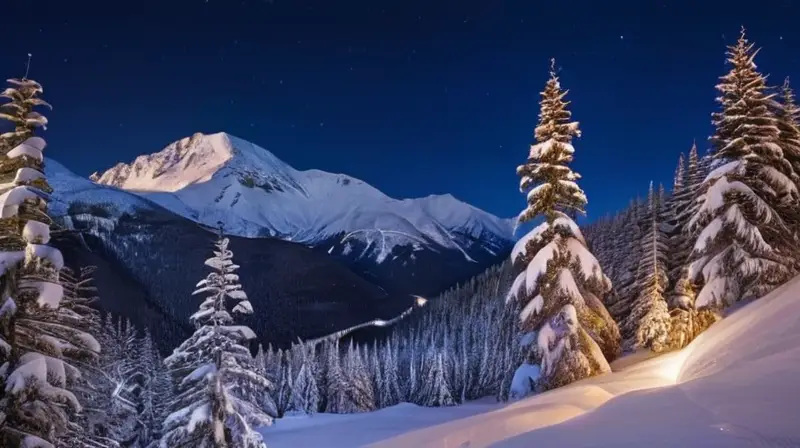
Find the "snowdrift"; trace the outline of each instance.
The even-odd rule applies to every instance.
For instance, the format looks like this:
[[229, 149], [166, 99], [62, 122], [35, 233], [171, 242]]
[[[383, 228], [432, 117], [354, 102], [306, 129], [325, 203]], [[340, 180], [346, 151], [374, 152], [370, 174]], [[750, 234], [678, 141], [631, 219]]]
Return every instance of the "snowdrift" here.
[[276, 426], [262, 431], [270, 448], [310, 446], [341, 447], [373, 446], [390, 448], [425, 447], [453, 448], [558, 446], [581, 447], [614, 446], [693, 446], [716, 447], [759, 446], [800, 446], [800, 389], [795, 385], [800, 374], [800, 276], [776, 291], [738, 310], [711, 328], [682, 351], [631, 364], [631, 359], [620, 359], [614, 373], [590, 379], [506, 406], [469, 403], [457, 412], [451, 409], [424, 409], [406, 404], [374, 413], [351, 416], [314, 416], [303, 422], [277, 422]]

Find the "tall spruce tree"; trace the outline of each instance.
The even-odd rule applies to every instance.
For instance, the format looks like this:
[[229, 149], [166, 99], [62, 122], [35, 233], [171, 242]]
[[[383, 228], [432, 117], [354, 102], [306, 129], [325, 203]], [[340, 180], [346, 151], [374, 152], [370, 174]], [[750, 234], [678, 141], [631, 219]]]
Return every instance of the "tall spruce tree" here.
[[215, 245], [214, 256], [204, 263], [214, 271], [197, 284], [195, 294], [208, 293], [199, 310], [189, 318], [195, 324], [196, 332], [177, 348], [165, 361], [177, 381], [178, 394], [170, 407], [171, 412], [164, 421], [164, 434], [160, 442], [162, 448], [192, 447], [211, 448], [257, 448], [266, 446], [254, 427], [270, 425], [273, 418], [262, 411], [262, 407], [247, 400], [249, 391], [256, 388], [268, 389], [272, 386], [267, 379], [257, 374], [249, 349], [242, 344], [257, 337], [249, 327], [234, 325], [229, 306], [233, 313], [248, 314], [254, 311], [234, 272], [239, 268], [232, 262], [233, 252], [228, 248], [229, 242], [220, 229], [219, 237]]
[[682, 290], [688, 275], [689, 256], [695, 240], [688, 226], [690, 220], [696, 209], [696, 200], [699, 193], [703, 178], [699, 163], [699, 159], [696, 145], [694, 142], [688, 155], [688, 162], [682, 174], [683, 179], [679, 188], [676, 174], [676, 185], [670, 201], [671, 212], [673, 216], [673, 226], [669, 236], [669, 261], [668, 268], [669, 286], [668, 302], [673, 306], [687, 306], [685, 301], [680, 298], [685, 296]]
[[[105, 423], [108, 421], [106, 411], [109, 401], [113, 399], [109, 391], [104, 373], [98, 370], [98, 362], [102, 357], [102, 352], [100, 358], [90, 357], [91, 363], [86, 363], [82, 357], [73, 358], [73, 362], [80, 372], [80, 378], [71, 387], [82, 406], [82, 411], [72, 423], [68, 431], [59, 437], [56, 443], [57, 447], [94, 448], [119, 446], [117, 441], [109, 438]], [[93, 286], [93, 272], [97, 270], [95, 266], [86, 266], [74, 271], [65, 267], [61, 272], [59, 278], [64, 291], [64, 295], [58, 314], [54, 316], [60, 324], [77, 328], [92, 336], [98, 341], [102, 340], [102, 320], [100, 314], [93, 306], [97, 298], [97, 288]]]
[[781, 87], [780, 101], [777, 105], [776, 111], [777, 125], [779, 132], [778, 139], [785, 156], [792, 166], [796, 174], [800, 174], [800, 107], [797, 105], [794, 91], [791, 86], [788, 76]]
[[445, 365], [443, 353], [430, 349], [428, 352], [429, 356], [428, 363], [428, 369], [421, 393], [422, 405], [430, 407], [439, 407], [452, 406], [456, 404], [453, 398], [445, 373]]
[[302, 346], [302, 357], [300, 367], [296, 378], [293, 383], [292, 395], [293, 401], [293, 408], [298, 411], [311, 415], [317, 412], [319, 408], [319, 390], [315, 376], [315, 364], [313, 347], [309, 349]]
[[101, 433], [125, 445], [135, 444], [138, 435], [142, 430], [138, 416], [138, 397], [141, 391], [141, 380], [145, 373], [140, 363], [137, 333], [135, 328], [130, 321], [119, 318], [115, 320], [109, 313], [104, 319], [101, 339], [104, 349], [101, 354], [98, 366], [102, 376], [98, 381], [97, 395], [101, 397], [100, 408], [102, 419], [96, 423]]
[[[787, 76], [781, 89], [781, 101], [776, 104], [777, 126], [779, 130], [779, 141], [785, 156], [798, 176], [794, 179], [798, 188], [800, 188], [800, 109], [797, 105], [794, 92]], [[794, 257], [796, 261], [800, 262], [800, 218], [800, 207], [788, 202], [785, 207], [784, 216], [794, 232], [796, 251]]]
[[691, 278], [703, 284], [695, 303], [697, 307], [721, 307], [748, 296], [759, 297], [788, 279], [792, 273], [791, 253], [793, 249], [789, 231], [780, 212], [798, 201], [793, 169], [785, 157], [779, 141], [780, 132], [771, 109], [773, 102], [772, 95], [767, 92], [765, 77], [757, 71], [754, 59], [757, 53], [743, 32], [735, 45], [728, 47], [728, 62], [733, 66], [717, 86], [722, 110], [712, 115], [716, 131], [711, 138], [716, 166], [703, 183], [699, 206], [690, 220], [689, 226], [699, 231], [692, 255]]
[[34, 135], [37, 128], [46, 129], [47, 119], [34, 109], [38, 107], [51, 107], [38, 96], [43, 92], [42, 86], [31, 78], [8, 79], [10, 85], [0, 95], [8, 101], [0, 106], [0, 118], [11, 122], [15, 128], [0, 135], [0, 224], [0, 287], [2, 294], [0, 305], [0, 446], [26, 446], [49, 447], [66, 435], [72, 426], [75, 413], [81, 410], [78, 399], [69, 389], [74, 387], [81, 376], [75, 360], [88, 363], [97, 356], [100, 348], [96, 340], [78, 328], [59, 322], [61, 302], [65, 294], [59, 280], [59, 272], [63, 267], [62, 253], [47, 245], [50, 239], [50, 219], [47, 213], [47, 194], [52, 192], [43, 172], [45, 140]]
[[668, 283], [666, 268], [667, 252], [666, 238], [661, 227], [664, 211], [664, 199], [663, 190], [654, 195], [652, 182], [651, 181], [649, 199], [649, 215], [647, 221], [648, 231], [641, 242], [643, 256], [639, 263], [641, 275], [639, 281], [639, 292], [625, 326], [630, 337], [625, 344], [626, 348], [633, 349], [641, 347], [647, 348], [655, 352], [661, 352], [668, 348], [670, 325], [670, 319], [667, 303], [663, 295]]
[[[618, 356], [620, 335], [616, 324], [605, 309], [602, 300], [612, 289], [610, 281], [602, 272], [599, 263], [589, 251], [580, 230], [570, 216], [584, 211], [587, 198], [576, 182], [581, 177], [567, 165], [573, 160], [574, 150], [571, 139], [580, 135], [578, 123], [572, 122], [565, 98], [567, 91], [562, 90], [555, 69], [555, 61], [551, 61], [550, 77], [542, 94], [539, 122], [535, 130], [536, 143], [531, 146], [527, 162], [516, 169], [521, 178], [520, 189], [527, 194], [528, 207], [518, 216], [521, 223], [543, 216], [545, 221], [520, 240], [512, 252], [512, 261], [519, 273], [506, 298], [521, 301], [520, 323], [523, 332], [538, 331], [543, 364], [548, 363], [541, 380], [544, 388], [554, 388], [574, 380], [610, 371], [608, 361]], [[557, 334], [553, 328], [566, 321], [565, 314], [575, 315]]]

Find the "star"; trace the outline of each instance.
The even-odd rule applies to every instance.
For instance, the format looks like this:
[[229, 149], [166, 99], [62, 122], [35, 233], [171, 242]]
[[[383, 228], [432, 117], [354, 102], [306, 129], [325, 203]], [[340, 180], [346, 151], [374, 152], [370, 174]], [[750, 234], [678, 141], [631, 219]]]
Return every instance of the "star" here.
[[318, 125], [321, 127], [325, 126], [324, 125], [324, 122], [322, 122]]
[[783, 36], [779, 36], [779, 40], [783, 40]]
[[282, 79], [280, 81], [279, 79], [279, 84], [283, 85], [283, 83], [284, 83]]
[[620, 40], [624, 40], [624, 36], [622, 35], [620, 35]]

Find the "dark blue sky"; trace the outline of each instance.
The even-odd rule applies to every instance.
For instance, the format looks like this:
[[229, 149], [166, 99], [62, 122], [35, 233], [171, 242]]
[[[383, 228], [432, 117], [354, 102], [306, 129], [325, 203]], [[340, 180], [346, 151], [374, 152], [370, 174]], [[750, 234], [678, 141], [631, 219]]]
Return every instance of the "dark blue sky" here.
[[714, 83], [727, 70], [724, 60], [725, 45], [735, 41], [741, 25], [763, 50], [756, 61], [776, 85], [788, 74], [800, 80], [800, 6], [789, 0], [586, 1], [414, 0], [397, 1], [277, 0], [145, 0], [133, 2], [38, 0], [6, 0], [0, 8], [4, 18], [0, 70], [5, 77], [22, 76], [27, 52], [34, 53], [31, 77], [44, 83], [46, 99], [52, 103], [48, 154], [84, 176], [157, 149], [191, 133], [226, 131], [261, 145], [298, 169], [316, 168], [353, 175], [398, 198], [447, 192], [498, 215], [512, 216], [525, 206], [514, 168], [525, 159], [538, 114], [538, 95], [547, 77], [548, 58], [557, 57], [564, 88], [569, 88], [574, 118], [581, 122], [584, 137], [577, 141], [575, 168], [585, 177], [581, 183], [588, 196], [590, 218], [625, 206], [631, 196], [645, 192], [650, 179], [670, 183], [678, 153], [689, 148], [694, 137], [705, 151], [715, 96]]

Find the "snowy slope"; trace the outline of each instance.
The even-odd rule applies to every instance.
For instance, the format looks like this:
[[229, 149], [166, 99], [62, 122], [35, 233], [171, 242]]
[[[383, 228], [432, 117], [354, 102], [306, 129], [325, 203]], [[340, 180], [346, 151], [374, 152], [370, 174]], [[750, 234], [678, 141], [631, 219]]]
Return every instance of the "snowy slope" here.
[[[570, 447], [649, 447], [700, 446], [707, 447], [800, 446], [800, 426], [796, 423], [800, 410], [800, 393], [795, 385], [800, 373], [800, 280], [800, 276], [780, 289], [740, 309], [708, 330], [684, 350], [615, 369], [615, 373], [590, 379], [509, 405], [467, 404], [465, 409], [422, 409], [406, 404], [373, 413], [354, 416], [321, 416], [277, 422], [275, 426], [263, 429], [266, 442], [272, 448], [319, 446], [338, 448], [364, 446], [385, 447], [450, 448], [561, 446]], [[629, 360], [622, 358], [616, 366], [623, 366]]]
[[426, 247], [459, 251], [467, 260], [476, 243], [489, 253], [503, 249], [512, 238], [512, 223], [484, 212], [447, 195], [401, 200], [390, 198], [365, 182], [343, 174], [333, 174], [317, 170], [299, 171], [286, 164], [265, 149], [225, 133], [205, 135], [199, 133], [173, 143], [157, 153], [138, 157], [130, 164], [121, 163], [103, 173], [91, 176], [97, 182], [135, 192], [181, 215], [210, 226], [222, 221], [230, 234], [249, 237], [269, 235], [313, 245], [325, 243], [331, 252], [346, 254], [351, 251], [380, 262], [385, 261], [397, 246]]
[[154, 204], [148, 200], [119, 189], [96, 184], [89, 180], [81, 177], [72, 172], [57, 161], [50, 159], [45, 159], [45, 172], [48, 182], [54, 190], [49, 205], [49, 210], [52, 216], [65, 216], [70, 205], [77, 202], [88, 204], [102, 204], [108, 206], [108, 211], [116, 211], [120, 213], [153, 208]]

